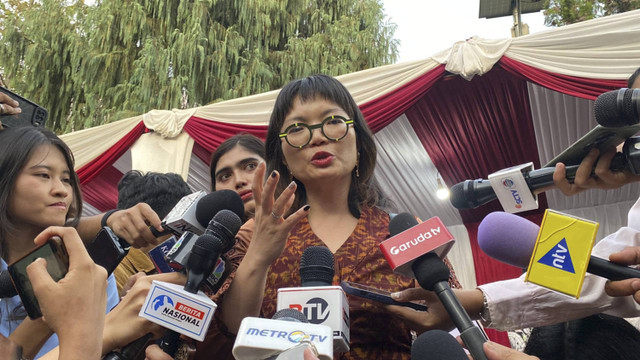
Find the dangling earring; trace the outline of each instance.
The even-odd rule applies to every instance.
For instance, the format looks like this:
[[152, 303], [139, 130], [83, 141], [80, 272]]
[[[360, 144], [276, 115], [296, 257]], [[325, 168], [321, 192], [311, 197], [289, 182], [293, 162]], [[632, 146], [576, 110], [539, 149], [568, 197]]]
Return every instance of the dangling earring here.
[[356, 165], [355, 167], [356, 177], [359, 177], [359, 158], [360, 154], [358, 151], [357, 156]]

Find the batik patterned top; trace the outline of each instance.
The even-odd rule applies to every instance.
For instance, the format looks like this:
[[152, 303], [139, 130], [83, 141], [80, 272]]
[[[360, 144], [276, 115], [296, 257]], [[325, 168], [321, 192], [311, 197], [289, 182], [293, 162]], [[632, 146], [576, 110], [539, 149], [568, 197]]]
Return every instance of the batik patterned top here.
[[[373, 287], [378, 289], [394, 292], [416, 286], [415, 281], [393, 272], [379, 249], [379, 243], [388, 238], [389, 215], [381, 209], [366, 207], [361, 210], [361, 215], [354, 231], [334, 254], [334, 266], [335, 272], [333, 284], [338, 285], [342, 281], [348, 281]], [[411, 333], [401, 320], [384, 310], [383, 306], [373, 301], [353, 296], [347, 295], [349, 303], [350, 327], [350, 352], [341, 354], [335, 354], [334, 359], [377, 359], [410, 359]], [[300, 287], [299, 265], [301, 257], [305, 249], [311, 246], [326, 246], [313, 232], [305, 217], [291, 230], [284, 252], [274, 261], [269, 270], [260, 317], [271, 318], [276, 311], [277, 305], [277, 288]], [[225, 348], [220, 342], [230, 334], [224, 334], [224, 329], [218, 329], [215, 340], [210, 333], [204, 343], [198, 346], [197, 359], [215, 355], [209, 351]], [[454, 288], [461, 288], [452, 271], [450, 285]], [[206, 356], [201, 350], [206, 351]]]

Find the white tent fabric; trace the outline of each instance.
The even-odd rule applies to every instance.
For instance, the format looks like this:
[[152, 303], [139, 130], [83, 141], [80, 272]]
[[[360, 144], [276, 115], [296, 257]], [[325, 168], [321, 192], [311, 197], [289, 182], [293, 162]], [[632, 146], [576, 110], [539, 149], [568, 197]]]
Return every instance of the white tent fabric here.
[[595, 19], [513, 39], [495, 40], [487, 40], [473, 37], [465, 41], [456, 42], [452, 48], [441, 52], [433, 56], [435, 60], [446, 65], [446, 70], [468, 79], [475, 75], [481, 75], [489, 71], [501, 57], [505, 56], [536, 68], [555, 73], [579, 77], [601, 79], [625, 79], [638, 67], [637, 63], [640, 58], [640, 48], [634, 39], [640, 39], [640, 9], [617, 15]]
[[[626, 79], [640, 64], [640, 10], [638, 10], [554, 29], [514, 39], [488, 40], [473, 37], [427, 59], [379, 67], [338, 77], [353, 95], [359, 105], [372, 101], [444, 64], [449, 72], [468, 78], [488, 72], [502, 56], [557, 74], [598, 79]], [[61, 136], [75, 154], [77, 169], [93, 161], [142, 121], [153, 133], [144, 135], [114, 166], [122, 172], [132, 168], [148, 171], [177, 172], [185, 177], [194, 190], [209, 190], [210, 184], [208, 165], [192, 155], [193, 140], [183, 132], [184, 125], [191, 116], [219, 122], [248, 125], [266, 125], [278, 90], [185, 110], [155, 110], [143, 115]], [[447, 202], [440, 201], [433, 196], [436, 186], [436, 170], [405, 116], [401, 117], [376, 134], [379, 156], [376, 176], [401, 210], [411, 212], [425, 219], [437, 214], [457, 238], [457, 244], [450, 256], [455, 268], [465, 287], [476, 286], [468, 235], [458, 212]], [[592, 115], [592, 101], [566, 96], [530, 83], [529, 94], [539, 157], [543, 164], [566, 148], [595, 125]], [[640, 184], [634, 184], [612, 191], [591, 191], [568, 198], [557, 192], [548, 192], [549, 207], [598, 221], [602, 224], [598, 237], [611, 232], [626, 223], [626, 212], [639, 194]], [[88, 206], [86, 211], [98, 211]]]

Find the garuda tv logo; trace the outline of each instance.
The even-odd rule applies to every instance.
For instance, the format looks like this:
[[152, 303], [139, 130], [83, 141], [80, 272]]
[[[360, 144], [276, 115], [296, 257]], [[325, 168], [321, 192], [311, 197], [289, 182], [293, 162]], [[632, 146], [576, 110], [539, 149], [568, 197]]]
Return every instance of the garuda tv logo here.
[[174, 302], [168, 295], [160, 295], [152, 300], [153, 309], [162, 315], [176, 320], [196, 326], [200, 326], [200, 322], [204, 317], [204, 312], [182, 303], [176, 302], [174, 306]]

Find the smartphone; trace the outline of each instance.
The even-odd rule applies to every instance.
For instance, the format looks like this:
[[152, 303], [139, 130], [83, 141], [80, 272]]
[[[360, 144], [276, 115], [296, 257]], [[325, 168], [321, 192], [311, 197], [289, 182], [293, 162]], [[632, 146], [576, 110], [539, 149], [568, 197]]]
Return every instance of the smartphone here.
[[554, 167], [559, 161], [568, 166], [575, 165], [579, 165], [592, 148], [604, 149], [613, 148], [622, 143], [628, 138], [640, 132], [640, 123], [635, 125], [611, 128], [598, 125], [578, 140], [567, 149], [547, 163], [544, 167]]
[[46, 109], [31, 101], [19, 95], [12, 92], [6, 88], [0, 86], [0, 92], [5, 93], [14, 100], [18, 101], [20, 109], [22, 110], [20, 114], [8, 115], [0, 115], [0, 121], [3, 127], [16, 127], [29, 126], [44, 127], [48, 114]]
[[47, 263], [46, 268], [53, 280], [57, 282], [65, 276], [68, 270], [69, 263], [68, 254], [62, 240], [58, 237], [53, 237], [41, 246], [33, 250], [7, 267], [12, 280], [24, 307], [28, 315], [31, 319], [36, 319], [42, 316], [40, 308], [27, 274], [26, 267], [38, 258], [44, 258]]
[[113, 272], [118, 265], [124, 258], [127, 254], [129, 249], [129, 244], [119, 239], [118, 237], [109, 227], [105, 226], [99, 232], [95, 239], [87, 245], [87, 252], [96, 264], [104, 267], [109, 275]]
[[372, 300], [390, 305], [395, 305], [409, 307], [416, 310], [423, 311], [427, 311], [427, 307], [423, 305], [411, 302], [399, 302], [394, 300], [391, 297], [389, 292], [363, 285], [355, 283], [343, 281], [341, 282], [341, 286], [346, 293], [352, 295]]

